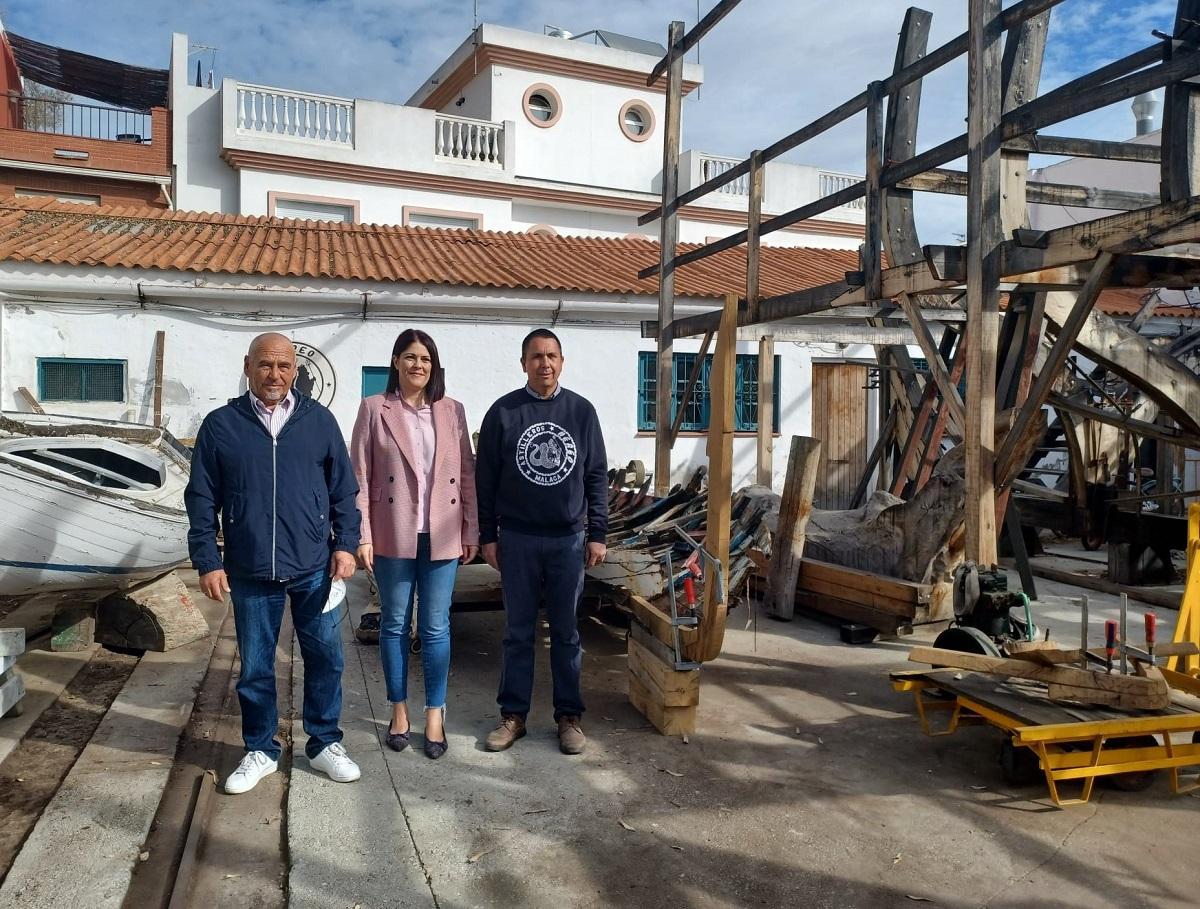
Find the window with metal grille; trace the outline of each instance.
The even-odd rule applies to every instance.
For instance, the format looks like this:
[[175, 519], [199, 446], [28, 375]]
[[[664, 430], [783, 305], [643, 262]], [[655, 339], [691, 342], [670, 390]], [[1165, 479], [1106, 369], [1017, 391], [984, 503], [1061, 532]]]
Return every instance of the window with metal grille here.
[[39, 397], [42, 401], [111, 402], [123, 402], [125, 397], [126, 360], [71, 358], [39, 358], [37, 362]]
[[[735, 431], [754, 432], [758, 427], [758, 354], [737, 354], [735, 365], [735, 396], [734, 405]], [[638, 413], [638, 431], [654, 431], [656, 424], [657, 354], [653, 352], [639, 352]], [[702, 365], [695, 389], [686, 406], [680, 428], [682, 432], [707, 431], [710, 415], [709, 378], [713, 357], [709, 354]], [[674, 354], [673, 370], [672, 419], [677, 412], [697, 357], [694, 353]], [[779, 432], [780, 396], [780, 357], [776, 355], [774, 365], [775, 381], [773, 391], [772, 432]]]

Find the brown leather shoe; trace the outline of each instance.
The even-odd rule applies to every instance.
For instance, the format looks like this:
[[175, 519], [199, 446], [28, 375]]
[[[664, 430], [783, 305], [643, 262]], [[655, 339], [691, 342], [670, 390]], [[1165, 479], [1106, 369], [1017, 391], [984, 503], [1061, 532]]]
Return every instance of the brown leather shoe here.
[[564, 715], [558, 721], [558, 734], [561, 753], [569, 755], [579, 755], [585, 750], [586, 740], [580, 726], [580, 717], [573, 715]]
[[486, 750], [497, 752], [505, 750], [512, 746], [516, 740], [526, 735], [525, 719], [515, 714], [503, 713], [499, 724], [489, 733], [485, 741]]

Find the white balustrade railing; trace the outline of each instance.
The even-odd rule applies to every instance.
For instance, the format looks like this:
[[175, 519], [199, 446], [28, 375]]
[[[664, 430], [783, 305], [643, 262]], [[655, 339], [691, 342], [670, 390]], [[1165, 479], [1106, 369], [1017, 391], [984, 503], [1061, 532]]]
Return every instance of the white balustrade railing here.
[[[706, 182], [727, 172], [741, 163], [740, 159], [710, 156], [702, 154], [700, 158], [701, 174], [701, 182]], [[717, 188], [715, 192], [736, 196], [749, 196], [749, 174], [743, 174], [737, 178]]]
[[355, 104], [353, 100], [239, 83], [237, 87], [237, 128], [239, 132], [286, 138], [300, 139], [354, 146]]
[[[819, 172], [819, 197], [823, 198], [862, 181], [863, 177], [854, 175], [828, 172]], [[864, 209], [864, 200], [860, 198], [844, 204], [841, 208], [860, 210]]]
[[436, 156], [462, 162], [503, 167], [504, 128], [502, 124], [442, 114], [437, 114], [435, 120], [434, 152]]

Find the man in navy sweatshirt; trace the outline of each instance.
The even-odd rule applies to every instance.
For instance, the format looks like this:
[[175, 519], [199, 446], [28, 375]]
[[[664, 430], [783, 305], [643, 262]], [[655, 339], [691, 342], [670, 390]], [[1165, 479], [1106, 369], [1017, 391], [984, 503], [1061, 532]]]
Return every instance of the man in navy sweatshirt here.
[[526, 386], [499, 398], [485, 415], [479, 436], [476, 475], [482, 556], [501, 576], [506, 618], [502, 674], [498, 693], [501, 721], [485, 740], [488, 750], [503, 751], [525, 734], [533, 684], [535, 635], [539, 606], [544, 604], [550, 628], [554, 713], [562, 753], [581, 754], [586, 741], [579, 723], [584, 709], [580, 681], [582, 653], [576, 615], [585, 568], [600, 564], [606, 556], [607, 508], [607, 460], [599, 421], [592, 403], [558, 384], [564, 360], [559, 338], [547, 329], [536, 329], [523, 339], [521, 363], [528, 380]]
[[[244, 793], [276, 769], [282, 748], [275, 737], [278, 720], [275, 679], [275, 655], [285, 603], [288, 599], [304, 663], [303, 723], [309, 738], [305, 749], [311, 766], [339, 782], [356, 781], [361, 773], [341, 743], [340, 717], [343, 659], [337, 610], [325, 611], [332, 582], [352, 576], [361, 517], [355, 503], [357, 485], [339, 426], [326, 408], [291, 388], [296, 374], [295, 351], [288, 337], [270, 332], [254, 339], [243, 363], [249, 392], [208, 414], [197, 435], [185, 500], [190, 520], [189, 549], [204, 595], [219, 602], [231, 593], [241, 665], [238, 690], [246, 755], [225, 783], [226, 793]], [[224, 531], [224, 559], [216, 544], [218, 525]]]

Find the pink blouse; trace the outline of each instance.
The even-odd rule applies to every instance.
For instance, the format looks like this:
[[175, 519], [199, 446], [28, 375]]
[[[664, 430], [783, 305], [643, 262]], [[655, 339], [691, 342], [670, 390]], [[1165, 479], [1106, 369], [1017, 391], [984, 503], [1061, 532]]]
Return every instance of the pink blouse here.
[[417, 533], [428, 533], [430, 526], [430, 509], [432, 478], [436, 447], [436, 439], [431, 406], [425, 405], [415, 408], [401, 398], [401, 412], [408, 425], [410, 437], [414, 447], [414, 455], [422, 469], [417, 475], [417, 485], [419, 506]]

